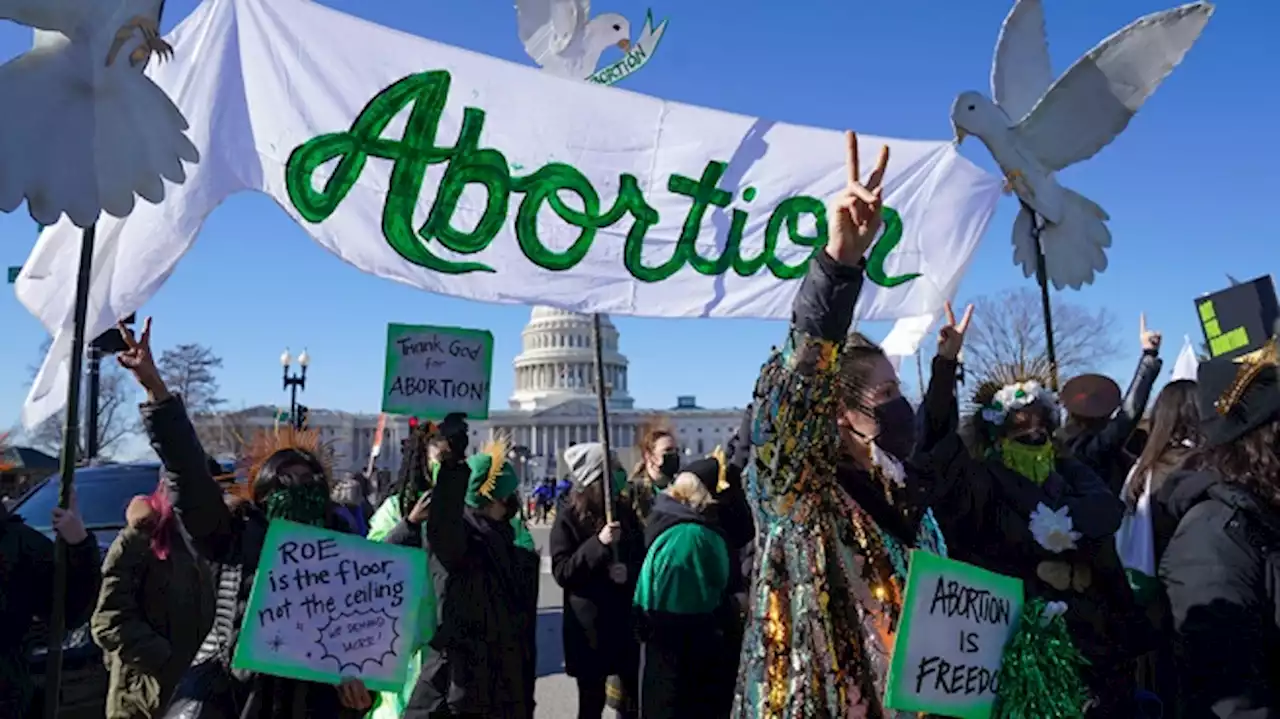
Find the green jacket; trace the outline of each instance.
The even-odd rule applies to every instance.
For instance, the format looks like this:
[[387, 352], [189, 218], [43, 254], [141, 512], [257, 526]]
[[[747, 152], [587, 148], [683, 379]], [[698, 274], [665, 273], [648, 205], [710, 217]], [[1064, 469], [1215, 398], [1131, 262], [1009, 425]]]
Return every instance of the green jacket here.
[[130, 526], [125, 528], [112, 543], [102, 569], [103, 581], [90, 626], [95, 642], [103, 649], [109, 674], [106, 719], [151, 719], [165, 706], [213, 623], [213, 614], [201, 610], [200, 594], [211, 590], [211, 578], [205, 565], [191, 553], [176, 531], [167, 560], [159, 560], [150, 549], [150, 532]]
[[726, 543], [719, 533], [703, 524], [684, 522], [668, 527], [652, 541], [641, 570], [634, 596], [635, 606], [651, 619], [686, 617], [713, 614], [724, 604], [730, 577], [730, 557]]

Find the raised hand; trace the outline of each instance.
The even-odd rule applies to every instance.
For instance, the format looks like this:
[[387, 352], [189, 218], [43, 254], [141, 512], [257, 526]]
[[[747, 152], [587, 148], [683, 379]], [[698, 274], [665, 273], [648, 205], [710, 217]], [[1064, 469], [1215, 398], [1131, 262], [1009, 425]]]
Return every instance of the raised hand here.
[[150, 344], [152, 319], [148, 316], [144, 321], [141, 337], [135, 337], [133, 331], [122, 323], [118, 325], [118, 329], [128, 349], [116, 355], [119, 364], [130, 371], [139, 383], [148, 393], [154, 402], [168, 396], [167, 389], [155, 363]]
[[957, 323], [951, 303], [947, 301], [945, 305], [946, 323], [939, 330], [937, 354], [946, 359], [956, 361], [963, 346], [964, 336], [971, 321], [975, 305], [969, 304], [966, 309], [962, 319]]
[[876, 166], [865, 184], [860, 181], [859, 159], [856, 133], [846, 132], [847, 151], [846, 158], [848, 185], [829, 202], [827, 210], [829, 237], [826, 249], [827, 254], [841, 264], [848, 266], [855, 266], [872, 244], [882, 224], [881, 214], [882, 204], [882, 183], [889, 159], [889, 147], [882, 146]]
[[1162, 340], [1162, 333], [1148, 330], [1145, 318], [1145, 313], [1140, 313], [1140, 342], [1143, 352], [1150, 351], [1158, 353]]

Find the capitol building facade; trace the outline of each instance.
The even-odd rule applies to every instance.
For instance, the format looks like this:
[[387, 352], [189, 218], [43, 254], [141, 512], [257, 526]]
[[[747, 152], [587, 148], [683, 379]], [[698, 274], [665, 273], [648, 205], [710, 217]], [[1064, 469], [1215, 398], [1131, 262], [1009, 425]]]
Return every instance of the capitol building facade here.
[[[599, 440], [599, 417], [595, 378], [592, 316], [542, 306], [532, 308], [531, 319], [522, 332], [522, 350], [513, 361], [514, 387], [507, 410], [491, 410], [488, 420], [470, 420], [472, 453], [497, 433], [508, 435], [519, 452], [516, 468], [526, 481], [564, 476], [563, 451], [573, 444]], [[628, 360], [620, 351], [618, 329], [602, 315], [603, 358], [611, 445], [628, 465], [637, 460], [640, 435], [645, 424], [658, 419], [674, 429], [678, 444], [688, 459], [701, 456], [728, 442], [740, 424], [743, 408], [706, 409], [698, 406], [694, 395], [677, 396], [669, 409], [637, 409], [629, 393]], [[379, 422], [379, 414], [360, 414], [310, 408], [308, 426], [317, 430], [334, 449], [338, 472], [365, 470]], [[273, 426], [276, 409], [264, 406], [238, 412], [196, 417], [195, 422], [207, 444], [220, 445], [217, 438]], [[381, 448], [374, 466], [383, 481], [394, 477], [400, 463], [402, 439], [408, 436], [408, 417], [387, 416]]]

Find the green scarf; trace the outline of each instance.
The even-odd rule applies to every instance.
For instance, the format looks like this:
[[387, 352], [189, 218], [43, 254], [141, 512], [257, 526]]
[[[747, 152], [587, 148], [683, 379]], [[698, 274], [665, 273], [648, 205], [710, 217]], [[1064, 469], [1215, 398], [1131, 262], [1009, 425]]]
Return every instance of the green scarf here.
[[1047, 442], [1042, 445], [1031, 445], [1004, 438], [1000, 443], [997, 450], [1000, 459], [1005, 467], [1014, 471], [1038, 485], [1042, 485], [1053, 471], [1056, 464], [1056, 453], [1052, 442]]
[[261, 508], [269, 519], [281, 519], [314, 526], [323, 527], [326, 523], [330, 499], [328, 490], [324, 484], [317, 482], [309, 482], [305, 484], [280, 488], [267, 496], [261, 503]]

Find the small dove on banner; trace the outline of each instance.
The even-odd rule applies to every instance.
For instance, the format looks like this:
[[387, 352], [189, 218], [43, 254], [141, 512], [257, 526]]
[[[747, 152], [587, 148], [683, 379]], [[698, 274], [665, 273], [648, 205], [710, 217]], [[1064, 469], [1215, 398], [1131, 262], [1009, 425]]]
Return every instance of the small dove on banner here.
[[1196, 381], [1197, 375], [1199, 360], [1192, 342], [1189, 336], [1184, 336], [1184, 345], [1173, 366], [1171, 381], [1187, 380]]
[[630, 25], [626, 18], [616, 13], [606, 13], [589, 19], [590, 0], [516, 0], [518, 34], [529, 56], [545, 70], [555, 75], [584, 81], [595, 72], [602, 54], [612, 45], [625, 52], [631, 48]]

